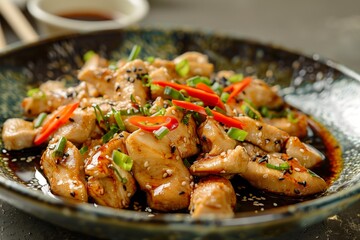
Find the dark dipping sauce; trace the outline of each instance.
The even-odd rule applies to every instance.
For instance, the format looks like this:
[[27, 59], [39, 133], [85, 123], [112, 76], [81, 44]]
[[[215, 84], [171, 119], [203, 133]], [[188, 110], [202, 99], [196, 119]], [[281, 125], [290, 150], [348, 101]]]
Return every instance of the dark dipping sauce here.
[[[0, 156], [0, 166], [3, 167], [7, 166], [16, 181], [20, 182], [31, 188], [43, 191], [46, 194], [53, 196], [45, 179], [40, 168], [40, 160], [43, 149], [36, 148], [17, 151], [7, 151], [3, 149]], [[319, 197], [327, 193], [322, 193], [304, 198], [298, 198], [290, 197], [269, 193], [253, 187], [245, 180], [236, 175], [231, 181], [235, 190], [237, 198], [237, 203], [235, 212], [242, 213], [246, 212], [259, 213], [269, 209], [294, 204]], [[323, 178], [329, 186], [337, 179], [342, 169], [342, 165], [341, 150], [336, 140], [327, 129], [320, 124], [309, 118], [309, 123], [308, 136], [301, 140], [313, 146], [325, 155], [325, 160], [321, 166], [311, 169], [317, 174]], [[146, 206], [146, 196], [144, 192], [138, 190], [132, 199], [132, 202], [129, 208], [138, 211], [144, 211], [156, 214], [153, 210]], [[189, 212], [186, 209], [178, 212]], [[89, 199], [90, 203], [94, 201]], [[3, 163], [7, 160], [7, 164]]]
[[84, 12], [69, 12], [58, 14], [57, 15], [61, 17], [70, 19], [74, 20], [87, 21], [109, 21], [114, 19], [114, 17], [110, 14], [102, 12], [91, 11], [88, 11]]

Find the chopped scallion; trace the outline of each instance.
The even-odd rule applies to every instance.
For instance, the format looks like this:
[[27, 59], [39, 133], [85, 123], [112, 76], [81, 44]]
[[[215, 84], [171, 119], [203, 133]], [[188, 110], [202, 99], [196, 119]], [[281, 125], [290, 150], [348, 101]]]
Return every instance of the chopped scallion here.
[[41, 126], [47, 116], [47, 114], [43, 112], [41, 113], [40, 113], [36, 119], [34, 121], [34, 128], [37, 128]]
[[234, 83], [241, 82], [239, 81], [243, 80], [244, 77], [243, 74], [235, 74], [230, 77], [228, 79], [229, 82]]
[[189, 63], [187, 59], [184, 59], [182, 60], [175, 65], [175, 69], [177, 73], [179, 76], [184, 77], [189, 73], [190, 69]]
[[294, 112], [289, 109], [287, 111], [287, 118], [290, 123], [294, 123], [294, 124], [298, 122], [299, 120], [300, 119], [296, 118]]
[[166, 109], [165, 108], [161, 108], [160, 110], [150, 116], [164, 116], [166, 112]]
[[288, 162], [285, 162], [281, 163], [279, 165], [275, 165], [268, 163], [266, 163], [266, 167], [268, 167], [268, 168], [277, 170], [282, 171], [291, 169], [290, 168], [290, 164], [289, 166]]
[[261, 118], [259, 117], [261, 116], [257, 116], [259, 115], [250, 108], [252, 107], [249, 107], [246, 103], [242, 105], [241, 108], [245, 114], [246, 115], [251, 118], [256, 120]]
[[120, 130], [119, 129], [116, 125], [112, 125], [110, 128], [110, 129], [106, 134], [102, 136], [102, 142], [105, 143], [106, 143], [112, 139], [115, 133], [116, 133]]
[[209, 107], [205, 107], [205, 111], [208, 116], [213, 116], [213, 113], [212, 113], [210, 108]]
[[96, 53], [92, 50], [90, 50], [86, 52], [83, 56], [84, 63], [85, 62], [86, 62], [91, 59], [95, 54], [96, 56]]
[[164, 90], [164, 94], [171, 97], [172, 99], [181, 100], [186, 100], [185, 96], [184, 96], [180, 91], [176, 90], [173, 88], [166, 86]]
[[141, 46], [137, 45], [134, 45], [128, 58], [128, 61], [132, 61], [136, 59], [138, 56], [141, 50]]
[[122, 119], [122, 117], [120, 111], [115, 111], [117, 110], [113, 109], [112, 110], [114, 117], [115, 120], [119, 129], [119, 130], [124, 131], [126, 130], [125, 125]]
[[191, 78], [190, 78], [186, 80], [188, 86], [195, 87], [199, 83], [203, 83], [209, 86], [211, 85], [211, 83], [210, 79], [206, 77], [196, 76]]
[[114, 150], [112, 153], [112, 158], [115, 164], [126, 171], [130, 171], [132, 168], [133, 164], [133, 160], [127, 155], [117, 150]]
[[38, 99], [45, 99], [46, 97], [45, 93], [38, 88], [33, 88], [27, 91], [27, 96], [30, 97]]
[[126, 184], [128, 180], [127, 179], [127, 178], [121, 176], [120, 172], [119, 171], [116, 166], [110, 165], [109, 168], [113, 170], [123, 184]]
[[230, 95], [230, 94], [226, 92], [222, 92], [220, 97], [221, 101], [225, 103], [225, 101], [226, 103], [228, 99]]
[[91, 106], [94, 108], [95, 115], [98, 122], [100, 125], [102, 122], [106, 122], [106, 119], [102, 111], [99, 106], [99, 105], [96, 104]]
[[249, 134], [245, 131], [234, 127], [232, 127], [228, 130], [227, 134], [229, 137], [238, 141], [244, 141], [246, 137]]
[[216, 93], [220, 95], [222, 93], [223, 89], [223, 88], [218, 82], [214, 82], [212, 86], [211, 87]]
[[160, 140], [171, 131], [167, 128], [168, 127], [163, 126], [161, 127], [157, 130], [153, 131], [154, 134], [157, 139]]
[[146, 58], [146, 61], [150, 63], [151, 64], [155, 61], [155, 57], [154, 56], [150, 56]]
[[66, 147], [67, 139], [65, 137], [61, 137], [57, 143], [56, 145], [53, 153], [55, 157], [63, 157], [65, 148]]
[[88, 150], [88, 146], [83, 146], [79, 151], [81, 155], [84, 155]]

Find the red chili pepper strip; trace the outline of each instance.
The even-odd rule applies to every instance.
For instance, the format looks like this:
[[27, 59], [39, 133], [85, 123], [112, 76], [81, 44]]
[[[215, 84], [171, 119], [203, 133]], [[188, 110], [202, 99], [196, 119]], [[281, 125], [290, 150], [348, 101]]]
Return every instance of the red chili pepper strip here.
[[138, 127], [143, 130], [151, 132], [159, 129], [163, 126], [167, 127], [170, 131], [175, 129], [177, 128], [179, 124], [178, 120], [174, 117], [170, 116], [133, 116], [128, 118], [128, 121], [132, 124]]
[[[244, 125], [242, 122], [232, 117], [227, 116], [216, 111], [212, 110], [211, 111], [212, 115], [213, 113], [213, 118], [217, 121], [222, 123], [230, 127], [234, 127], [242, 129]], [[207, 115], [205, 108], [189, 102], [176, 100], [172, 100], [172, 103], [177, 106], [185, 109], [197, 112], [203, 115]]]
[[[79, 102], [76, 103], [68, 104], [56, 114], [51, 118], [47, 121], [47, 122], [43, 127], [40, 133], [41, 134], [35, 137], [34, 143], [35, 145], [39, 145], [46, 141], [57, 129], [68, 121], [72, 114], [79, 105]], [[59, 117], [59, 118], [56, 117], [60, 116]]]
[[222, 91], [226, 92], [231, 91], [231, 92], [228, 98], [227, 103], [228, 103], [234, 98], [241, 92], [251, 83], [252, 79], [251, 77], [245, 77], [241, 82], [233, 84], [223, 89], [225, 90]]
[[168, 86], [173, 88], [179, 91], [180, 90], [185, 90], [189, 95], [193, 97], [198, 98], [203, 101], [205, 105], [216, 106], [221, 107], [219, 108], [225, 109], [223, 104], [219, 96], [213, 93], [211, 93], [198, 89], [184, 85], [178, 84], [171, 82], [158, 80], [156, 81], [152, 81], [152, 84], [156, 84], [161, 86], [164, 87]]
[[200, 82], [201, 83], [196, 84], [196, 88], [209, 93], [216, 94], [213, 90], [213, 89], [209, 87], [209, 86], [204, 83]]

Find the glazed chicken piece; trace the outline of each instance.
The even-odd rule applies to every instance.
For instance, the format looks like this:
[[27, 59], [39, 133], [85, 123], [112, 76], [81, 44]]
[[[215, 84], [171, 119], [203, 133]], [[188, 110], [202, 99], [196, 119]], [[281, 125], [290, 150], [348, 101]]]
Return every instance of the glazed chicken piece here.
[[198, 52], [193, 52], [192, 51], [184, 53], [176, 58], [172, 61], [176, 64], [186, 59], [188, 61], [190, 69], [188, 74], [187, 77], [195, 76], [200, 75], [198, 76], [203, 76], [210, 77], [212, 74], [214, 70], [214, 65], [210, 63], [209, 64], [208, 58], [207, 56]]
[[237, 145], [235, 149], [230, 149], [216, 156], [211, 156], [208, 154], [201, 156], [191, 165], [190, 170], [191, 174], [201, 176], [212, 174], [227, 176], [235, 174], [239, 174], [245, 172], [247, 168], [247, 165], [250, 159], [245, 148]]
[[266, 123], [286, 132], [291, 136], [295, 136], [299, 138], [304, 138], [307, 134], [307, 125], [308, 127], [307, 119], [306, 115], [298, 113], [296, 113], [296, 122], [292, 121], [290, 121], [286, 118], [275, 118], [271, 119], [265, 118], [263, 119]]
[[[149, 77], [154, 81], [158, 80], [165, 81], [171, 81], [171, 79], [173, 79], [170, 75], [168, 70], [164, 67], [159, 67], [161, 68], [157, 68], [149, 72]], [[153, 100], [157, 98], [157, 97], [161, 97], [163, 98], [165, 97], [164, 92], [164, 88], [159, 86], [158, 87], [154, 87], [150, 89], [151, 91], [151, 97]]]
[[255, 145], [268, 152], [280, 152], [284, 146], [286, 141], [289, 137], [289, 134], [277, 128], [267, 124], [263, 122], [257, 121], [249, 117], [243, 116], [235, 117], [239, 120], [244, 124], [243, 130], [245, 130], [248, 134], [245, 140]]
[[300, 163], [303, 166], [307, 168], [312, 168], [324, 161], [324, 157], [325, 158], [323, 154], [313, 147], [307, 144], [301, 142], [298, 137], [290, 137], [286, 144], [285, 149], [286, 147], [286, 154], [297, 159]]
[[116, 164], [112, 159], [113, 150], [117, 150], [123, 153], [127, 154], [125, 143], [125, 138], [128, 134], [124, 132], [114, 138], [96, 150], [86, 161], [85, 172], [88, 177], [87, 186], [89, 195], [94, 199], [97, 204], [117, 208], [126, 208], [129, 206], [131, 198], [136, 191], [136, 183], [131, 173], [116, 165]]
[[80, 71], [78, 75], [79, 79], [95, 86], [102, 95], [106, 98], [110, 98], [116, 101], [122, 102], [121, 108], [132, 108], [131, 95], [135, 98], [136, 102], [141, 105], [144, 105], [148, 99], [148, 89], [143, 85], [142, 77], [147, 74], [147, 70], [146, 66], [144, 62], [140, 60], [135, 60], [125, 64], [124, 66], [117, 70], [113, 71], [108, 68], [100, 68], [94, 69], [90, 68], [85, 68]]
[[33, 141], [38, 131], [39, 130], [35, 129], [33, 123], [19, 118], [13, 118], [5, 121], [3, 126], [2, 133], [2, 138], [4, 145], [4, 147], [8, 150], [18, 150], [31, 147], [33, 146]]
[[166, 136], [160, 140], [156, 139], [153, 133], [141, 130], [137, 130], [126, 139], [126, 147], [130, 156], [133, 160], [133, 170], [134, 176], [141, 189], [147, 193], [147, 202], [150, 208], [162, 211], [173, 211], [188, 208], [190, 200], [191, 186], [191, 176], [188, 170], [184, 165], [180, 156], [177, 150], [173, 151], [170, 140]]
[[60, 140], [59, 138], [53, 138], [50, 142], [47, 148], [43, 154], [41, 158], [41, 165], [44, 173], [49, 182], [52, 193], [66, 198], [73, 199], [83, 202], [87, 202], [88, 198], [87, 190], [86, 186], [84, 170], [84, 162], [82, 157], [78, 149], [70, 141], [66, 141], [66, 143], [63, 156], [56, 157], [55, 150], [56, 146]]
[[234, 209], [236, 202], [236, 197], [235, 192], [230, 181], [222, 177], [214, 176], [210, 176], [200, 180], [200, 182], [196, 184], [191, 197], [190, 207], [189, 207], [192, 218], [215, 218], [217, 219], [230, 218], [234, 216]]
[[222, 126], [217, 121], [212, 118], [207, 118], [198, 128], [197, 132], [200, 139], [203, 152], [207, 153], [211, 156], [216, 156], [223, 152], [224, 152], [230, 149], [234, 149], [236, 145], [236, 141], [228, 136]]
[[320, 177], [304, 167], [294, 158], [282, 153], [267, 153], [250, 144], [243, 143], [251, 158], [246, 171], [240, 174], [243, 178], [250, 182], [254, 187], [278, 194], [283, 194], [289, 196], [305, 196], [314, 194], [325, 191], [327, 186], [325, 181]]

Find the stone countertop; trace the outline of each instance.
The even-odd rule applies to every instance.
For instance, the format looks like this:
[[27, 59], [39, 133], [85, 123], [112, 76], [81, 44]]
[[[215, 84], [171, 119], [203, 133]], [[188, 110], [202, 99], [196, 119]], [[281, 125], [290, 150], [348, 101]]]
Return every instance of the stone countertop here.
[[[333, 60], [360, 72], [360, 56], [359, 52], [360, 46], [360, 0], [345, 0], [341, 1], [329, 0], [321, 0], [313, 1], [309, 0], [297, 1], [275, 0], [269, 1], [251, 0], [149, 0], [151, 8], [149, 15], [139, 25], [166, 28], [185, 28], [209, 30], [280, 46], [310, 55], [316, 53]], [[97, 239], [61, 228], [45, 222], [16, 209], [8, 204], [0, 201], [0, 240], [7, 240], [27, 239], [46, 240], [56, 239], [71, 240], [78, 239], [89, 240]], [[353, 240], [360, 238], [360, 201], [336, 215], [332, 216], [317, 224], [298, 230], [277, 238], [281, 240], [290, 239], [296, 240], [305, 239], [330, 240], [334, 239]], [[8, 40], [12, 42], [17, 40], [11, 31], [5, 31]]]

